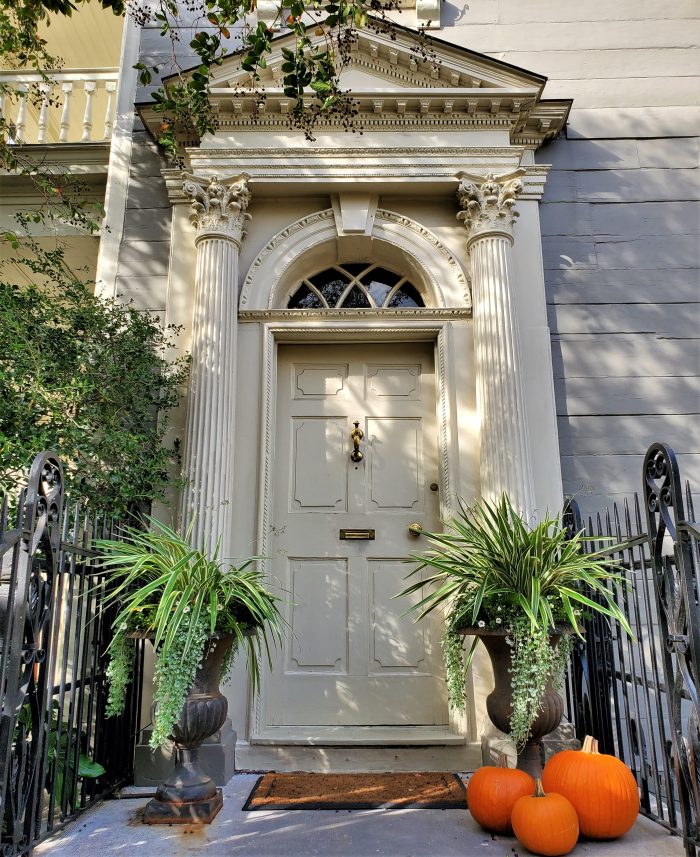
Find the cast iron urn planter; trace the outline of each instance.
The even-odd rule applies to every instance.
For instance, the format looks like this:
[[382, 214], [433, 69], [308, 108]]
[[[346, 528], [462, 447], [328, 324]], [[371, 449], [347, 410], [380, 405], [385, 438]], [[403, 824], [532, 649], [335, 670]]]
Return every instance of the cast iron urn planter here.
[[211, 822], [223, 805], [222, 791], [200, 767], [198, 759], [199, 748], [203, 741], [221, 728], [227, 716], [228, 702], [218, 688], [223, 661], [234, 640], [230, 635], [216, 639], [212, 638], [207, 644], [203, 661], [190, 688], [171, 736], [176, 747], [176, 766], [174, 772], [158, 787], [155, 797], [146, 806], [143, 822], [149, 824], [198, 823], [205, 824]]
[[[510, 672], [511, 664], [511, 648], [506, 641], [506, 631], [467, 628], [460, 632], [466, 635], [479, 637], [487, 650], [493, 667], [495, 688], [486, 698], [487, 712], [493, 724], [504, 733], [510, 733], [510, 719], [513, 695]], [[540, 712], [533, 723], [525, 747], [518, 753], [517, 768], [526, 772], [536, 779], [542, 776], [542, 739], [557, 728], [563, 716], [564, 704], [561, 696], [553, 686], [551, 680], [547, 684], [541, 704]], [[557, 646], [561, 637], [567, 633], [567, 629], [557, 627], [556, 631], [550, 635], [550, 645]]]

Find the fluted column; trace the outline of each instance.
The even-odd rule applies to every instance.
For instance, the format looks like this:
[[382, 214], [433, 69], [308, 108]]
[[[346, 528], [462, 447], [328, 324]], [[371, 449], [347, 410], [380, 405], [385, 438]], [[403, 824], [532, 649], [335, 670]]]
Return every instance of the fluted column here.
[[462, 211], [456, 216], [465, 224], [471, 262], [477, 401], [480, 414], [480, 470], [482, 497], [496, 500], [504, 490], [508, 492], [515, 507], [529, 519], [535, 508], [532, 465], [524, 396], [524, 382], [519, 330], [514, 291], [515, 285], [512, 260], [513, 226], [518, 213], [515, 209], [516, 196], [522, 189], [522, 183], [518, 177], [495, 177], [490, 173], [484, 180], [462, 177], [457, 194]]
[[232, 495], [234, 447], [234, 414], [236, 367], [238, 257], [246, 223], [251, 217], [246, 211], [250, 198], [246, 175], [224, 185], [215, 177], [205, 186], [189, 179], [184, 182], [184, 192], [193, 199], [191, 219], [197, 230], [195, 241], [197, 252], [194, 307], [192, 325], [191, 367], [184, 461], [185, 491], [181, 520], [183, 527], [192, 524], [191, 542], [196, 548], [204, 545], [211, 554], [217, 541], [221, 540], [220, 557], [231, 557]]

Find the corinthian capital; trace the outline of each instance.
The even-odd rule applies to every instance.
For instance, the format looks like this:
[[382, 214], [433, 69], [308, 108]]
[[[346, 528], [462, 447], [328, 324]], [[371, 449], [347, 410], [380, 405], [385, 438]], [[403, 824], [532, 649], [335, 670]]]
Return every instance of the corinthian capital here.
[[251, 196], [248, 186], [248, 176], [243, 174], [226, 185], [222, 184], [216, 176], [212, 177], [207, 187], [191, 179], [187, 179], [183, 184], [183, 191], [192, 198], [192, 208], [190, 219], [197, 229], [197, 240], [209, 235], [224, 235], [239, 244], [244, 236], [246, 223], [252, 216], [246, 212]]
[[507, 176], [496, 177], [493, 173], [488, 173], [480, 185], [467, 176], [463, 176], [457, 190], [458, 201], [463, 210], [457, 214], [457, 218], [463, 221], [467, 230], [469, 240], [491, 233], [504, 234], [512, 238], [514, 220], [520, 215], [515, 209], [516, 197], [522, 190], [523, 184], [519, 177]]

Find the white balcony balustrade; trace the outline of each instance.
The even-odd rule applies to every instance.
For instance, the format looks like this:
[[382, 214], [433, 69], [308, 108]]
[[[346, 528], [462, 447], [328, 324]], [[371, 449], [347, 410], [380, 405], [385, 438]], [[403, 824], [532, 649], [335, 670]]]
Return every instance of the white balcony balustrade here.
[[15, 70], [0, 70], [0, 114], [10, 127], [10, 142], [18, 145], [27, 144], [89, 143], [109, 142], [112, 134], [116, 102], [117, 68], [63, 70], [58, 72], [47, 72], [46, 78], [40, 74]]

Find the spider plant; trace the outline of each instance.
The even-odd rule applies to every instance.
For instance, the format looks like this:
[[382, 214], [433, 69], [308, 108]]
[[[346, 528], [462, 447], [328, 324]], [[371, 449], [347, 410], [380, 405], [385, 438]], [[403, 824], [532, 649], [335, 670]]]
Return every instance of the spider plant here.
[[162, 697], [164, 713], [154, 728], [156, 743], [165, 740], [205, 651], [207, 640], [213, 637], [233, 636], [232, 654], [243, 646], [247, 653], [247, 664], [254, 693], [259, 685], [259, 660], [263, 646], [270, 665], [272, 661], [270, 643], [281, 642], [283, 619], [278, 608], [279, 599], [268, 591], [261, 571], [254, 566], [258, 558], [250, 558], [236, 566], [220, 560], [218, 544], [211, 557], [203, 548], [194, 548], [190, 543], [191, 525], [183, 537], [154, 518], [147, 518], [148, 530], [126, 527], [120, 540], [96, 540], [93, 545], [101, 554], [101, 566], [110, 572], [111, 586], [105, 605], [118, 602], [119, 611], [113, 623], [115, 635], [110, 646], [110, 713], [118, 713], [122, 708], [130, 671], [127, 636], [136, 631], [152, 635], [156, 658], [156, 703]]
[[[579, 636], [578, 604], [617, 620], [631, 636], [632, 631], [608, 584], [624, 584], [624, 578], [612, 571], [617, 563], [611, 556], [619, 547], [585, 553], [583, 543], [610, 539], [588, 537], [583, 530], [571, 535], [558, 517], [548, 517], [528, 529], [505, 492], [497, 502], [482, 501], [468, 507], [460, 500], [458, 515], [448, 521], [444, 532], [424, 534], [434, 549], [412, 556], [419, 563], [407, 577], [415, 576], [427, 568], [431, 573], [410, 585], [399, 595], [408, 595], [426, 587], [428, 593], [409, 610], [418, 612], [419, 619], [439, 607], [447, 607], [453, 627], [475, 626], [480, 619], [489, 619], [489, 609], [495, 603], [509, 605], [518, 609], [530, 620], [532, 629], [551, 629], [565, 618]], [[586, 594], [587, 590], [601, 600], [594, 600]]]
[[610, 556], [625, 547], [617, 545], [585, 553], [586, 541], [611, 541], [607, 538], [591, 539], [582, 532], [570, 534], [559, 517], [550, 517], [528, 528], [505, 493], [497, 502], [481, 501], [469, 507], [460, 500], [458, 514], [446, 523], [445, 532], [425, 534], [431, 549], [412, 557], [418, 563], [407, 578], [429, 570], [396, 597], [421, 592], [422, 596], [407, 612], [418, 613], [418, 619], [439, 608], [445, 610], [447, 627], [442, 641], [450, 700], [457, 709], [465, 708], [464, 681], [480, 637], [475, 636], [465, 657], [463, 646], [463, 631], [474, 629], [503, 630], [511, 650], [511, 684], [514, 692], [510, 734], [521, 747], [539, 710], [539, 701], [550, 679], [556, 686], [562, 679], [572, 642], [566, 634], [555, 647], [550, 645], [550, 633], [564, 624], [581, 637], [580, 616], [583, 610], [597, 612], [617, 621], [632, 636], [628, 621], [615, 598], [614, 587], [625, 582], [615, 571], [616, 561]]

